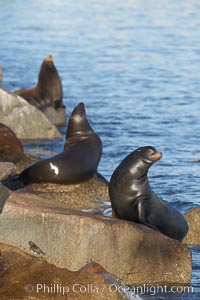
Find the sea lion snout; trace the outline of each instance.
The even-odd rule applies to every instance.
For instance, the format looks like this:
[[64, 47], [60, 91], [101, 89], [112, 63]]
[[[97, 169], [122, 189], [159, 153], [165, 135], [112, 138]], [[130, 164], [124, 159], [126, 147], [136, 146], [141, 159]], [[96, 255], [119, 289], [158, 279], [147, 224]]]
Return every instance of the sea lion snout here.
[[53, 62], [54, 60], [52, 55], [50, 55], [46, 57], [45, 60], [47, 62]]
[[142, 153], [142, 156], [146, 159], [151, 162], [155, 162], [161, 159], [162, 157], [162, 152], [157, 151], [154, 147], [150, 146], [147, 146], [139, 148], [138, 149], [134, 151], [137, 153]]
[[154, 162], [160, 160], [161, 159], [163, 155], [162, 156], [162, 152], [156, 152], [150, 155], [149, 156], [148, 158], [149, 160]]

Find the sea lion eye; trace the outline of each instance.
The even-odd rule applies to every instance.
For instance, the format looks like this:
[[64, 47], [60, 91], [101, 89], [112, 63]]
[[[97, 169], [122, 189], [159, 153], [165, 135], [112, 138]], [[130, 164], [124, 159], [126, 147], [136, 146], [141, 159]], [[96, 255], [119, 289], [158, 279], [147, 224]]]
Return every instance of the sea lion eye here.
[[154, 152], [154, 150], [152, 149], [148, 149], [147, 153], [148, 155], [152, 155]]

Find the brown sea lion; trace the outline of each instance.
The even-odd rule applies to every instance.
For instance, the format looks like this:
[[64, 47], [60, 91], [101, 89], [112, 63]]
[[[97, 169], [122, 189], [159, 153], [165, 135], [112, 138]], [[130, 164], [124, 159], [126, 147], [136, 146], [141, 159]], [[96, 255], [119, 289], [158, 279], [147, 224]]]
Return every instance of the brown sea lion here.
[[[65, 107], [62, 100], [63, 96], [62, 87], [62, 83], [60, 77], [56, 68], [54, 64], [53, 56], [51, 55], [45, 58], [41, 66], [38, 78], [38, 82], [36, 86], [32, 88], [28, 89], [22, 89], [15, 92], [15, 94], [20, 96], [27, 100], [31, 104], [35, 106], [46, 114], [49, 119], [55, 124], [57, 125], [65, 123], [66, 121]], [[57, 114], [55, 117], [55, 112]], [[55, 118], [57, 120], [54, 122]], [[55, 109], [55, 111], [51, 109]]]
[[45, 58], [41, 66], [38, 78], [38, 82], [36, 86], [32, 88], [28, 89], [22, 89], [15, 92], [15, 94], [16, 94], [22, 97], [32, 104], [36, 106], [41, 109], [42, 107], [50, 105], [54, 107], [55, 108], [62, 106], [62, 96], [63, 98], [62, 89], [62, 83], [56, 68], [54, 64], [53, 56], [49, 54], [49, 56]]
[[87, 180], [94, 176], [97, 172], [97, 168], [102, 154], [102, 144], [98, 135], [94, 132], [89, 123], [86, 116], [84, 103], [80, 103], [73, 111], [70, 118], [66, 135], [66, 142], [64, 147], [64, 151], [50, 158], [41, 160], [28, 167], [19, 175], [19, 179], [23, 181], [26, 184], [33, 182], [47, 182], [65, 184], [79, 183]]
[[146, 146], [137, 149], [130, 154], [121, 162], [112, 175], [109, 185], [109, 193], [112, 206], [116, 217], [122, 219], [139, 223], [159, 231], [169, 237], [182, 241], [188, 230], [188, 225], [183, 215], [178, 211], [166, 202], [161, 200], [150, 187], [147, 175], [149, 168], [157, 161], [161, 159], [162, 153], [158, 152], [154, 147]]
[[0, 161], [3, 162], [11, 162], [16, 163], [22, 158], [24, 154], [23, 150], [23, 146], [21, 142], [17, 137], [15, 133], [8, 127], [5, 125], [1, 123], [0, 124]]

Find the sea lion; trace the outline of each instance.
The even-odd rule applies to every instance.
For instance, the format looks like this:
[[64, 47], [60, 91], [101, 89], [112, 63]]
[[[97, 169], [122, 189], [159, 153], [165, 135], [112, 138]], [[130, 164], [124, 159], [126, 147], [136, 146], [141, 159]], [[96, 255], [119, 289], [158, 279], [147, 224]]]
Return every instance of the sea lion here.
[[30, 104], [32, 104], [40, 109], [45, 106], [51, 105], [55, 108], [57, 108], [63, 105], [62, 102], [62, 96], [63, 98], [62, 89], [62, 83], [56, 68], [54, 64], [53, 56], [49, 54], [49, 56], [45, 58], [41, 66], [38, 78], [38, 82], [36, 86], [32, 88], [28, 89], [23, 89], [16, 91], [15, 90], [15, 94], [20, 96], [27, 100]]
[[82, 182], [88, 180], [96, 174], [98, 165], [102, 152], [102, 144], [98, 135], [94, 132], [89, 123], [86, 116], [85, 107], [83, 103], [80, 103], [73, 111], [70, 118], [66, 135], [66, 141], [63, 152], [50, 158], [41, 160], [28, 167], [19, 175], [19, 179], [23, 181], [26, 184], [33, 182], [47, 182], [63, 184], [70, 184]]
[[157, 151], [154, 147], [146, 146], [137, 149], [127, 156], [120, 164], [113, 173], [109, 185], [109, 193], [114, 213], [118, 218], [143, 224], [155, 230], [158, 230], [165, 235], [177, 240], [182, 241], [188, 230], [188, 225], [183, 215], [164, 201], [161, 200], [151, 188], [147, 177], [148, 169], [157, 161], [161, 159], [162, 153]]
[[[65, 107], [62, 100], [63, 96], [61, 79], [56, 68], [54, 64], [54, 60], [52, 55], [45, 58], [41, 66], [38, 78], [38, 82], [36, 86], [32, 88], [28, 89], [22, 89], [14, 92], [15, 94], [20, 96], [24, 98], [28, 102], [42, 111], [54, 124], [59, 125], [65, 123], [66, 121]], [[56, 113], [58, 114], [56, 116], [52, 115]], [[55, 118], [57, 120], [54, 122]], [[55, 109], [55, 111], [51, 109]]]
[[24, 155], [23, 146], [21, 142], [17, 137], [15, 133], [8, 127], [5, 125], [1, 123], [0, 124], [0, 162], [10, 162], [17, 163]]

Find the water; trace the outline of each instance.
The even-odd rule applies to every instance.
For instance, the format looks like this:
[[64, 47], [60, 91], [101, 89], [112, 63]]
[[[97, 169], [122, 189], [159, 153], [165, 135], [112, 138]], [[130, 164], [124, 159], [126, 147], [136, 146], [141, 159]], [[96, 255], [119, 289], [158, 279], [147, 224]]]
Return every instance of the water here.
[[[200, 86], [200, 4], [198, 0], [162, 0], [125, 0], [70, 0], [10, 1], [1, 0], [0, 34], [1, 38], [0, 55], [0, 63], [3, 67], [3, 80], [2, 85], [12, 91], [23, 87], [27, 88], [35, 85], [41, 63], [46, 56], [50, 54], [54, 56], [56, 66], [62, 78], [64, 95], [68, 116], [76, 104], [84, 101], [90, 122], [103, 141], [103, 154], [98, 171], [108, 179], [123, 157], [139, 146], [151, 145], [163, 152], [163, 158], [150, 169], [149, 176], [152, 187], [162, 197], [183, 212], [200, 205], [199, 188], [199, 176], [200, 164], [194, 161], [200, 158], [199, 146], [200, 134], [199, 110]], [[196, 290], [193, 295], [176, 295], [176, 299], [198, 299], [200, 266], [200, 249], [193, 247], [193, 284]], [[62, 140], [31, 145], [27, 145], [26, 149], [30, 151], [36, 148], [59, 152], [63, 148], [64, 138]], [[60, 130], [64, 134], [65, 128]], [[166, 295], [164, 299], [170, 299]]]

